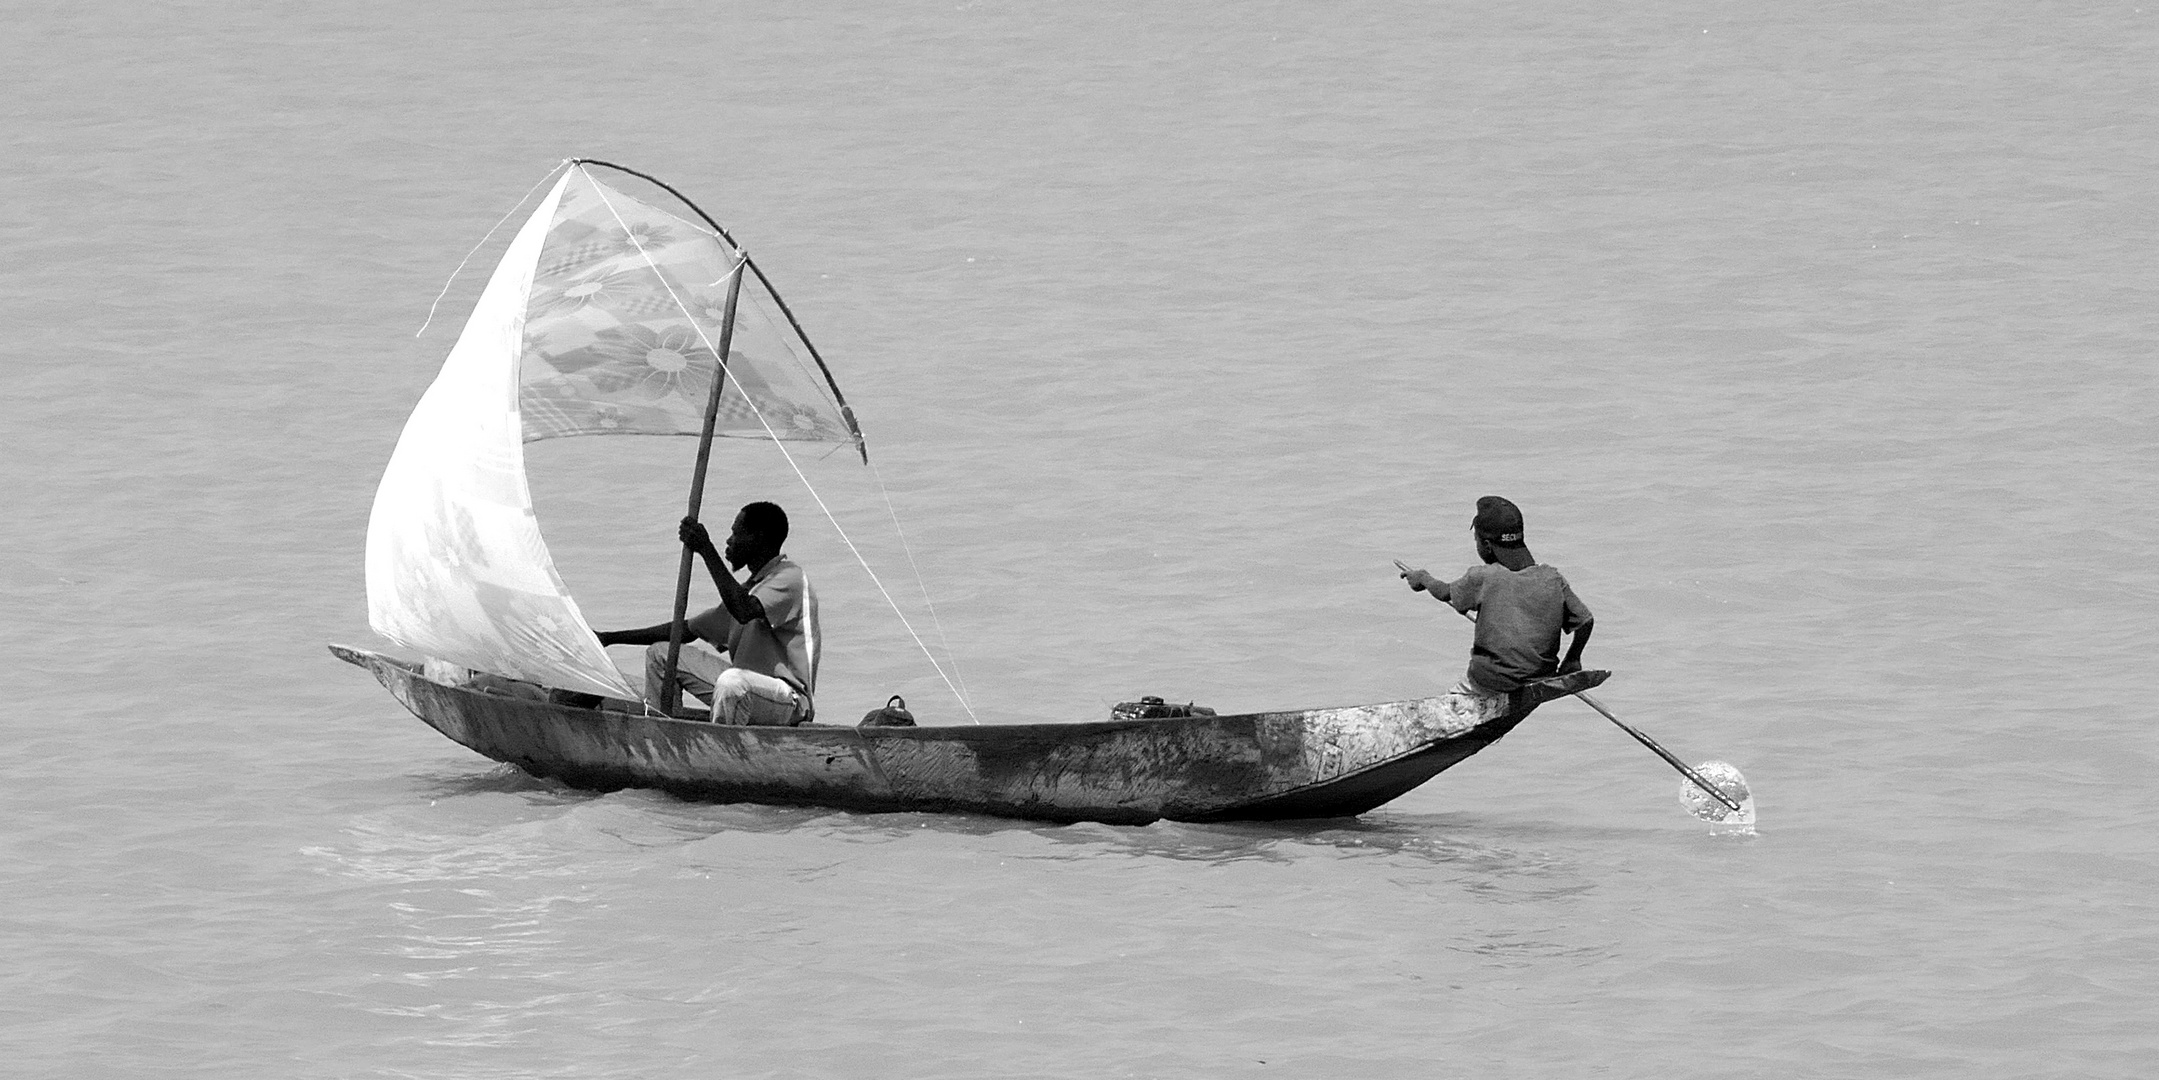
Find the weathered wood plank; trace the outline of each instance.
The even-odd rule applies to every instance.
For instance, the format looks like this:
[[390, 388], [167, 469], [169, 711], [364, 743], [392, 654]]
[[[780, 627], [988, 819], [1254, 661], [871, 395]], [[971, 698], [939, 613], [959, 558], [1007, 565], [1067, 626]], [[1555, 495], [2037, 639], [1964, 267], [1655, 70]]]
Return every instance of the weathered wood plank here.
[[1288, 712], [1057, 724], [855, 729], [841, 726], [747, 727], [571, 707], [437, 683], [423, 677], [417, 665], [365, 650], [331, 646], [334, 655], [368, 669], [414, 714], [464, 746], [533, 773], [589, 789], [656, 788], [695, 800], [818, 805], [872, 811], [963, 811], [1048, 820], [1122, 823], [1348, 816], [1387, 802], [1496, 741], [1544, 700], [1596, 686], [1609, 675], [1598, 670], [1545, 681], [1520, 696], [1514, 713], [1466, 732], [1446, 732], [1437, 698]]

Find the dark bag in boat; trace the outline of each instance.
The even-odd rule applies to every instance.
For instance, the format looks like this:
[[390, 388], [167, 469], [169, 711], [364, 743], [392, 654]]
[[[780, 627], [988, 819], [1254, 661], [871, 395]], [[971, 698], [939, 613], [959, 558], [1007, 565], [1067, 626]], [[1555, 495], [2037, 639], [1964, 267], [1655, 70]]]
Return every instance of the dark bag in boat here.
[[1172, 718], [1216, 715], [1215, 709], [1190, 703], [1179, 705], [1165, 703], [1162, 698], [1155, 696], [1144, 696], [1140, 701], [1116, 703], [1111, 709], [1112, 720]]
[[885, 706], [867, 713], [858, 727], [910, 727], [917, 726], [902, 697], [895, 695], [890, 698]]

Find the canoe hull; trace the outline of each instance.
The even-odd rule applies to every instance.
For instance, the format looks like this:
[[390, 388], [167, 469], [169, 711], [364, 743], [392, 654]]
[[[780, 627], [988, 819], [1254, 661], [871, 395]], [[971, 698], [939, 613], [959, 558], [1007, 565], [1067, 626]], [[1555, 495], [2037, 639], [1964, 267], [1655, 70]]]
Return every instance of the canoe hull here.
[[585, 789], [655, 788], [691, 800], [825, 806], [864, 811], [958, 811], [1043, 820], [1140, 824], [1160, 819], [1187, 821], [1261, 820], [1355, 816], [1397, 797], [1501, 738], [1543, 700], [1599, 685], [1608, 672], [1584, 672], [1540, 684], [1507, 716], [1458, 734], [1443, 731], [1437, 698], [1305, 711], [1066, 724], [875, 728], [811, 725], [793, 728], [742, 727], [564, 706], [429, 681], [414, 664], [365, 650], [331, 646], [334, 655], [368, 669], [415, 715], [465, 747], [533, 773]]

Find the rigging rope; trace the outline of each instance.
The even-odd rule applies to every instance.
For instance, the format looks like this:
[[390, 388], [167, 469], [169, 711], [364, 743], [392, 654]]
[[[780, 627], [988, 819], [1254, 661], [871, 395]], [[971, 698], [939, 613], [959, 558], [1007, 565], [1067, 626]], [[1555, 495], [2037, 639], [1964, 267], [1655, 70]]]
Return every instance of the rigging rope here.
[[[966, 712], [971, 722], [981, 724], [965, 694], [948, 674], [907, 618], [894, 598], [820, 495], [749, 394], [741, 391], [745, 402], [837, 533], [898, 617], [906, 630]], [[728, 386], [739, 390], [740, 380], [735, 379], [704, 329], [677, 294], [637, 235], [622, 218], [607, 195], [605, 187], [586, 174], [595, 192], [630, 239], [670, 297], [689, 321], [708, 351], [712, 353], [724, 373], [730, 376]], [[729, 247], [740, 259], [730, 273], [739, 274], [750, 262], [739, 246], [729, 242]]]
[[896, 512], [892, 499], [878, 469], [873, 463], [870, 468], [882, 496], [911, 569], [916, 579], [935, 629], [961, 693], [966, 693], [966, 684], [960, 671], [958, 661], [937, 615], [923, 576]]
[[484, 247], [501, 226], [515, 216], [540, 188], [559, 171], [577, 159], [567, 157], [551, 169], [491, 228], [455, 268], [430, 306], [427, 317], [415, 334], [416, 338], [422, 336], [431, 323], [440, 303], [472, 257]]

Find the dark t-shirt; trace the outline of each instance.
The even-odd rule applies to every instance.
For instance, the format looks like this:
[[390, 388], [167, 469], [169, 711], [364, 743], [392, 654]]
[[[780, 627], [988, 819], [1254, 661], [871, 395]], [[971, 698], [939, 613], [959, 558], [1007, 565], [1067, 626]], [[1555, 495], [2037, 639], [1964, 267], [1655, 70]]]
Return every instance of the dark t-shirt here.
[[1471, 567], [1460, 580], [1449, 586], [1449, 601], [1459, 612], [1477, 612], [1477, 624], [1468, 679], [1481, 689], [1501, 693], [1517, 690], [1526, 680], [1553, 673], [1558, 668], [1560, 633], [1572, 632], [1591, 620], [1591, 613], [1574, 594], [1560, 571], [1553, 567], [1536, 564], [1517, 572], [1494, 563]]

